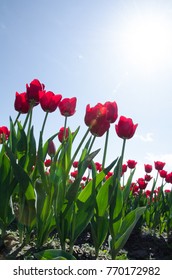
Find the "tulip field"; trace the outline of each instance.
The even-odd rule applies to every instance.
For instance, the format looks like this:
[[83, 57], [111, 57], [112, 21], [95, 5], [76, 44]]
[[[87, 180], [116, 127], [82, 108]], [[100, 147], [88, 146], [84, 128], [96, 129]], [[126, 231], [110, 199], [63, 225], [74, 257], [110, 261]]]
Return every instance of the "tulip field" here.
[[[21, 93], [16, 92], [14, 100], [14, 108], [17, 113], [15, 121], [10, 118], [9, 124], [0, 124], [0, 258], [5, 259], [79, 259], [74, 247], [87, 231], [91, 239], [91, 248], [94, 252], [94, 258], [99, 259], [104, 244], [106, 244], [106, 250], [110, 259], [117, 260], [135, 230], [140, 233], [144, 230], [152, 236], [164, 237], [169, 250], [171, 250], [172, 216], [172, 172], [165, 169], [165, 162], [156, 161], [151, 164], [145, 163], [143, 167], [144, 173], [142, 177], [134, 179], [137, 168], [137, 159], [129, 159], [124, 163], [125, 148], [127, 150], [127, 142], [132, 140], [138, 125], [134, 123], [132, 119], [125, 116], [118, 116], [118, 104], [114, 101], [108, 101], [104, 104], [98, 103], [93, 107], [87, 104], [84, 117], [85, 127], [85, 134], [81, 136], [79, 127], [73, 132], [68, 125], [68, 118], [74, 118], [77, 105], [77, 98], [63, 98], [61, 94], [55, 94], [51, 91], [46, 90], [45, 85], [36, 79], [26, 86], [25, 91]], [[111, 163], [107, 165], [107, 155], [110, 129], [115, 129], [117, 137], [121, 138], [121, 152]], [[57, 110], [64, 118], [64, 124], [44, 141], [44, 130], [47, 123], [48, 115]], [[38, 141], [34, 133], [34, 109], [38, 105], [46, 113], [41, 126]], [[101, 149], [94, 149], [94, 144], [98, 136], [103, 138], [101, 150], [103, 155], [101, 163], [96, 158]], [[80, 140], [78, 146], [74, 149], [75, 138]], [[25, 116], [23, 123], [19, 118]]]

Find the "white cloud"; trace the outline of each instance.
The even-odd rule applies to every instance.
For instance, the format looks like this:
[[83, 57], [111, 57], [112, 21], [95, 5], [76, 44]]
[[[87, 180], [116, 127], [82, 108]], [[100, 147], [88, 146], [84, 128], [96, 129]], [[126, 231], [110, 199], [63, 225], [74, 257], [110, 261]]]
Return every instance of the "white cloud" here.
[[147, 135], [136, 134], [135, 137], [140, 139], [141, 141], [146, 142], [153, 142], [154, 141], [153, 137], [153, 133], [148, 132], [148, 133], [145, 134]]

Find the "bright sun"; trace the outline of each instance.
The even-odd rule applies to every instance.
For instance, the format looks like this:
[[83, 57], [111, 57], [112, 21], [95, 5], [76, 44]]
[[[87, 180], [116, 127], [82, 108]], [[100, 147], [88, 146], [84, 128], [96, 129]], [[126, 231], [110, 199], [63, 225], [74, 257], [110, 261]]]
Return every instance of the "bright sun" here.
[[168, 20], [164, 17], [149, 15], [144, 15], [146, 16], [132, 18], [131, 20], [127, 22], [125, 27], [124, 34], [124, 50], [127, 55], [127, 59], [129, 59], [130, 63], [143, 68], [155, 69], [157, 67], [162, 66], [162, 64], [166, 63], [171, 55], [172, 49], [172, 38], [171, 21], [169, 25]]

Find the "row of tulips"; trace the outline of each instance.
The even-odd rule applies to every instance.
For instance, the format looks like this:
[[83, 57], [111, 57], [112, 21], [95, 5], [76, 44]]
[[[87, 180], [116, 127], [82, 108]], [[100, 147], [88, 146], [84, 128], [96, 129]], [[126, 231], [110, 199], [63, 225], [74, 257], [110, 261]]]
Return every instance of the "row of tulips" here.
[[[141, 177], [134, 186], [133, 178], [136, 162], [128, 161], [127, 165], [131, 170], [126, 182], [122, 179], [126, 168], [123, 162], [126, 141], [134, 136], [137, 126], [130, 118], [122, 116], [118, 118], [118, 108], [116, 102], [109, 101], [104, 104], [99, 103], [93, 107], [87, 104], [84, 120], [88, 128], [75, 151], [72, 145], [79, 134], [79, 126], [73, 133], [67, 125], [68, 117], [75, 115], [77, 98], [62, 98], [62, 95], [45, 90], [45, 85], [36, 79], [26, 86], [26, 92], [16, 93], [14, 107], [18, 114], [15, 121], [11, 120], [9, 128], [5, 126], [0, 127], [0, 141], [1, 145], [0, 158], [0, 223], [1, 239], [5, 237], [7, 230], [14, 219], [17, 224], [21, 243], [27, 243], [34, 235], [36, 242], [36, 246], [38, 250], [45, 244], [52, 233], [56, 231], [61, 245], [61, 250], [55, 250], [50, 254], [45, 250], [35, 254], [35, 258], [54, 258], [58, 259], [65, 258], [72, 259], [73, 247], [76, 240], [82, 233], [89, 223], [90, 225], [96, 257], [98, 257], [100, 246], [110, 234], [110, 252], [112, 259], [115, 259], [119, 251], [123, 247], [139, 220], [144, 221], [151, 227], [158, 227], [152, 224], [154, 220], [153, 214], [156, 209], [155, 202], [163, 199], [163, 206], [168, 204], [168, 197], [164, 195], [163, 186], [160, 187], [159, 197], [154, 195], [155, 191], [156, 181], [154, 181], [152, 191], [149, 197], [143, 195], [142, 187], [137, 192], [133, 190], [137, 185], [141, 186]], [[106, 166], [106, 158], [110, 126], [118, 120], [115, 126], [116, 133], [122, 140], [121, 154], [113, 162]], [[44, 142], [43, 137], [44, 130], [49, 113], [54, 112], [57, 108], [64, 118], [64, 124], [57, 132]], [[38, 144], [35, 138], [33, 120], [34, 107], [40, 104], [45, 114], [40, 132]], [[95, 159], [100, 150], [93, 150], [93, 145], [97, 137], [102, 137], [105, 133], [105, 140], [102, 163], [97, 163]], [[168, 233], [171, 228], [171, 213], [166, 215], [171, 209], [167, 211], [161, 212], [164, 218], [163, 223], [169, 218]], [[26, 115], [23, 125], [20, 121], [21, 113]], [[56, 148], [55, 141], [57, 137], [60, 144]], [[148, 202], [143, 201], [143, 196]], [[68, 239], [68, 247], [66, 242]]]

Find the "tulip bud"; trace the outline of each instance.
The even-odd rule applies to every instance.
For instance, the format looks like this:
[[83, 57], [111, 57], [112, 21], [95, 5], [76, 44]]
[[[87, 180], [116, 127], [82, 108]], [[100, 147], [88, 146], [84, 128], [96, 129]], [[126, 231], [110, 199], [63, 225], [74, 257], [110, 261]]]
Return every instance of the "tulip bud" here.
[[54, 156], [56, 152], [56, 148], [54, 142], [51, 140], [48, 145], [48, 154], [50, 157], [54, 157]]

